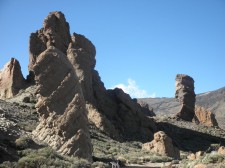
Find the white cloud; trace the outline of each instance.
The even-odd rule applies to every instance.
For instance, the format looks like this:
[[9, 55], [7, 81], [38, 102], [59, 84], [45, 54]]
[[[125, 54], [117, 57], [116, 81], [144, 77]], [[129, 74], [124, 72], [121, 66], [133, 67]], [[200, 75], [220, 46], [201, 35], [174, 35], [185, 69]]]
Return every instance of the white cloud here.
[[135, 80], [129, 78], [128, 81], [128, 85], [123, 84], [119, 84], [113, 87], [114, 88], [121, 88], [124, 92], [128, 94], [133, 98], [143, 98], [152, 97], [152, 98], [156, 97], [156, 93], [150, 94], [148, 94], [146, 90], [143, 90], [139, 88], [135, 81]]

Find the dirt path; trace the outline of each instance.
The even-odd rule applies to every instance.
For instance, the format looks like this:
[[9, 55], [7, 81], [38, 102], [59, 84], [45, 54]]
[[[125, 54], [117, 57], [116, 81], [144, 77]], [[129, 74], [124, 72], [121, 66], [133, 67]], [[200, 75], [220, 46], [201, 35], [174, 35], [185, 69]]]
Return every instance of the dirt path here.
[[145, 165], [131, 164], [124, 167], [125, 168], [173, 168], [175, 167], [171, 165], [171, 162], [168, 162], [164, 163], [146, 163]]

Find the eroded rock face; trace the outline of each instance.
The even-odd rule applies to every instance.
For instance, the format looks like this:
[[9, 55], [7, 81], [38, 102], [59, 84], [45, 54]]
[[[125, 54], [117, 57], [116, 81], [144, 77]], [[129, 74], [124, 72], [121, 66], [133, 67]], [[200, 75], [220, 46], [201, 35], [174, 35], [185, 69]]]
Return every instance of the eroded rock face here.
[[33, 67], [36, 82], [38, 86], [37, 91], [38, 97], [38, 101], [36, 105], [37, 110], [40, 115], [40, 123], [36, 129], [33, 133], [36, 138], [47, 143], [56, 150], [63, 154], [75, 156], [87, 159], [91, 161], [91, 157], [92, 149], [88, 128], [87, 112], [85, 107], [85, 103], [80, 85], [80, 84], [71, 64], [67, 58], [65, 54], [55, 47], [54, 46], [48, 48], [36, 58], [36, 63]]
[[2, 71], [0, 71], [0, 99], [5, 99], [10, 98], [17, 94], [19, 91], [21, 89], [25, 87], [25, 80], [22, 74], [20, 65], [18, 61], [14, 58], [12, 58], [4, 67]]
[[156, 127], [153, 120], [145, 116], [142, 111], [142, 107], [134, 101], [120, 89], [110, 90], [106, 90], [102, 81], [98, 73], [94, 68], [96, 63], [95, 57], [96, 51], [94, 46], [88, 39], [81, 35], [74, 33], [70, 38], [69, 31], [69, 26], [65, 19], [64, 15], [60, 12], [51, 12], [44, 22], [44, 27], [31, 35], [30, 40], [30, 58], [29, 69], [34, 75], [37, 86], [38, 103], [35, 105], [40, 115], [40, 123], [33, 133], [36, 138], [45, 142], [58, 151], [64, 154], [85, 158], [91, 161], [91, 154], [92, 148], [88, 128], [88, 120], [101, 130], [112, 137], [118, 139], [122, 138], [131, 139], [150, 139], [156, 129]]
[[29, 62], [29, 71], [33, 71], [33, 66], [36, 62], [37, 57], [50, 46], [54, 46], [59, 49], [59, 50], [65, 54], [66, 54], [67, 49], [69, 44], [71, 40], [69, 29], [69, 25], [66, 21], [64, 14], [60, 12], [51, 12], [45, 19], [43, 24], [43, 28], [42, 28], [35, 33], [31, 33], [30, 37], [29, 46], [30, 55]]
[[206, 126], [210, 126], [208, 127], [214, 126], [218, 126], [218, 124], [215, 118], [215, 115], [211, 112], [203, 107], [199, 106], [196, 106], [195, 109], [195, 121]]
[[190, 76], [182, 74], [178, 74], [176, 77], [176, 91], [175, 96], [176, 100], [180, 103], [181, 106], [179, 111], [177, 114], [178, 117], [184, 120], [188, 121], [192, 121], [193, 118], [195, 114], [195, 98], [196, 96], [194, 90], [194, 80]]
[[172, 140], [171, 138], [166, 135], [163, 131], [160, 131], [154, 134], [154, 138], [151, 142], [143, 144], [142, 149], [157, 153], [161, 155], [163, 155], [175, 158], [180, 158], [180, 153], [178, 148], [173, 145]]

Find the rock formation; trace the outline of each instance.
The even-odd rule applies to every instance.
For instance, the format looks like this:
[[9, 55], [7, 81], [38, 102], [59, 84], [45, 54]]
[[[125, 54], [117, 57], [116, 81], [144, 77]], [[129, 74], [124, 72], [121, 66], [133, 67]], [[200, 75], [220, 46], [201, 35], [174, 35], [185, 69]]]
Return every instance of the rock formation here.
[[69, 25], [66, 21], [64, 14], [60, 12], [51, 12], [45, 19], [43, 24], [43, 28], [42, 28], [35, 33], [31, 33], [30, 37], [29, 46], [30, 55], [29, 62], [29, 71], [32, 71], [33, 67], [39, 54], [40, 54], [44, 51], [50, 46], [54, 46], [59, 49], [59, 50], [65, 54], [66, 54], [67, 49], [70, 42], [71, 41], [69, 29]]
[[224, 155], [225, 153], [225, 147], [223, 146], [221, 146], [218, 150], [217, 152], [222, 155]]
[[12, 58], [4, 67], [2, 71], [0, 71], [0, 99], [5, 99], [10, 98], [17, 94], [19, 91], [21, 89], [25, 87], [25, 79], [24, 79], [22, 74], [20, 65], [18, 61], [14, 58]]
[[95, 124], [97, 128], [114, 138], [150, 140], [156, 128], [153, 120], [144, 115], [142, 107], [134, 101], [120, 89], [106, 90], [102, 81], [98, 73], [94, 68], [96, 63], [95, 56], [96, 52], [93, 44], [88, 39], [81, 35], [74, 33], [70, 38], [69, 30], [69, 26], [65, 19], [64, 15], [60, 12], [51, 12], [44, 22], [44, 27], [36, 32], [31, 34], [30, 39], [30, 55], [29, 70], [31, 75], [33, 74], [37, 87], [38, 102], [36, 107], [40, 116], [40, 123], [33, 133], [36, 138], [45, 142], [58, 151], [64, 154], [85, 158], [91, 161], [91, 144], [88, 129], [88, 122]]
[[176, 77], [176, 91], [175, 96], [176, 100], [180, 103], [181, 106], [179, 111], [177, 115], [180, 118], [187, 121], [192, 121], [193, 118], [195, 113], [195, 95], [196, 97], [194, 90], [194, 80], [190, 76], [181, 74], [178, 74]]
[[180, 158], [180, 153], [177, 147], [174, 146], [172, 142], [172, 139], [166, 135], [163, 131], [160, 131], [154, 134], [154, 138], [151, 142], [143, 144], [142, 149], [157, 153], [161, 155], [170, 156], [168, 157], [176, 158]]
[[203, 107], [199, 106], [195, 106], [195, 121], [198, 123], [200, 123], [206, 126], [218, 126], [218, 124], [215, 118], [215, 115], [211, 112]]
[[[44, 20], [44, 27], [35, 34], [31, 34], [30, 45], [30, 60], [32, 60], [29, 65], [30, 71], [34, 72], [35, 79], [37, 86], [37, 92], [38, 100], [36, 107], [40, 116], [40, 122], [35, 131], [33, 131], [34, 137], [46, 143], [59, 152], [66, 155], [75, 156], [86, 159], [90, 161], [92, 160], [92, 147], [88, 127], [87, 111], [80, 83], [71, 63], [66, 54], [66, 50], [68, 46], [68, 42], [70, 41], [70, 36], [68, 36], [69, 28], [64, 16], [61, 12], [53, 12]], [[43, 52], [41, 46], [37, 43], [39, 37], [39, 41], [46, 38], [48, 40], [42, 42], [46, 48]], [[36, 44], [32, 41], [37, 39]], [[36, 53], [33, 51], [41, 51]]]

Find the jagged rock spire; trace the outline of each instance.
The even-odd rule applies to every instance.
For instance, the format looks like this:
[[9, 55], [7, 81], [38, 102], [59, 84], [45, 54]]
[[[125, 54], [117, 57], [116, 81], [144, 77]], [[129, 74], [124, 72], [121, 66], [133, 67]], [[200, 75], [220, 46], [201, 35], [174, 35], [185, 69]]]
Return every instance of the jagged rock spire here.
[[181, 107], [179, 112], [178, 112], [177, 116], [184, 120], [188, 121], [192, 121], [193, 118], [195, 114], [195, 98], [196, 96], [194, 90], [194, 82], [193, 78], [187, 75], [182, 74], [178, 74], [176, 77], [176, 90], [175, 97], [178, 102], [180, 102]]
[[47, 49], [48, 47], [53, 46], [57, 48], [62, 52], [63, 52], [65, 55], [69, 44], [71, 41], [70, 33], [69, 29], [69, 25], [65, 18], [64, 13], [56, 11], [58, 12], [51, 12], [45, 19], [43, 24], [43, 28], [42, 28], [35, 33], [31, 33], [30, 37], [29, 46], [30, 55], [29, 62], [29, 71], [33, 71], [33, 65], [34, 65], [39, 54]]
[[35, 81], [37, 85], [37, 90], [38, 102], [36, 105], [37, 110], [40, 115], [40, 122], [36, 129], [33, 132], [34, 137], [46, 143], [54, 149], [63, 154], [86, 159], [92, 162], [92, 148], [89, 131], [86, 106], [80, 82], [70, 61], [67, 56], [67, 51], [71, 38], [69, 32], [69, 26], [65, 19], [64, 15], [60, 12], [51, 12], [44, 21], [43, 28], [32, 34], [30, 38], [30, 57], [29, 70], [34, 73]]
[[17, 94], [19, 91], [21, 89], [25, 87], [25, 80], [22, 74], [20, 65], [18, 61], [14, 58], [10, 58], [12, 59], [4, 66], [3, 70], [0, 71], [0, 99], [5, 99], [10, 98]]

